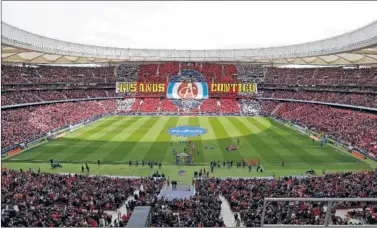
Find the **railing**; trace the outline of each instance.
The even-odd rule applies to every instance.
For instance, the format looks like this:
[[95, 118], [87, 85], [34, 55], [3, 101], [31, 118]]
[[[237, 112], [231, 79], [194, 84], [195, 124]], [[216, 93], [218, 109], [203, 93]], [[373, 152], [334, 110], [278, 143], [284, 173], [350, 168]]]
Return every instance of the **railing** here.
[[9, 105], [1, 106], [2, 111], [4, 109], [19, 108], [29, 106], [40, 105], [44, 105], [58, 103], [76, 102], [83, 101], [101, 100], [120, 99], [124, 99], [121, 97], [97, 97], [95, 98], [89, 98], [71, 99], [59, 100], [51, 101], [47, 101], [30, 103], [26, 103], [13, 105]]
[[[9, 105], [1, 106], [1, 110], [7, 109], [24, 107], [29, 106], [50, 104], [59, 103], [74, 102], [83, 101], [100, 100], [121, 99], [134, 98], [132, 97], [98, 97], [94, 98], [90, 98], [72, 99], [61, 100], [49, 101], [30, 103], [19, 104], [13, 105]], [[374, 108], [362, 106], [356, 106], [344, 104], [331, 103], [314, 101], [299, 100], [291, 99], [268, 98], [259, 97], [255, 97], [256, 101], [257, 100], [271, 100], [282, 101], [295, 102], [306, 103], [317, 104], [333, 106], [337, 107], [348, 108], [377, 112], [377, 108]], [[244, 99], [250, 99], [254, 98], [254, 97], [250, 98], [251, 97], [244, 97]], [[160, 97], [156, 97], [154, 98], [158, 98]], [[232, 97], [235, 99], [237, 98]]]
[[332, 103], [315, 101], [303, 100], [292, 99], [274, 98], [267, 98], [259, 97], [258, 100], [267, 100], [284, 101], [293, 102], [306, 103], [317, 104], [333, 106], [345, 108], [348, 108], [357, 109], [370, 111], [377, 112], [377, 108], [368, 107], [362, 106], [357, 106], [344, 104]]
[[[311, 225], [299, 226], [294, 226], [297, 227], [325, 227], [332, 226], [334, 225], [330, 225], [331, 210], [332, 210], [334, 206], [334, 202], [377, 202], [377, 198], [265, 198], [264, 201], [262, 216], [261, 226], [278, 227], [292, 227], [292, 225], [273, 224], [265, 225], [264, 224], [265, 214], [266, 210], [267, 202], [273, 202], [284, 201], [295, 202], [299, 201], [308, 202], [328, 202], [326, 212], [325, 222], [324, 225], [320, 226], [316, 225], [316, 226]], [[371, 225], [368, 227], [376, 227], [375, 225]], [[338, 227], [344, 227], [344, 225], [340, 226]], [[357, 227], [361, 227], [363, 226], [359, 226]]]

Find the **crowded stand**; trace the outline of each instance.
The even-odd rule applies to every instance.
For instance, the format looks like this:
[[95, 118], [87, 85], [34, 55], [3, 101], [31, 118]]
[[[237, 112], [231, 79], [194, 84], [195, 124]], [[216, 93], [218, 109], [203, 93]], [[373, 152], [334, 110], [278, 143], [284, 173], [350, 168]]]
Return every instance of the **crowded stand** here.
[[[14, 105], [16, 104], [31, 103], [44, 101], [40, 98], [36, 92], [32, 91], [28, 92], [24, 91], [20, 91], [18, 92], [10, 92], [2, 93], [2, 105]], [[55, 94], [50, 94], [53, 96], [55, 96]]]
[[[377, 85], [377, 68], [371, 68], [349, 69], [339, 67], [335, 68], [290, 68], [264, 67], [256, 65], [238, 64], [220, 64], [198, 63], [173, 63], [150, 64], [142, 65], [134, 64], [130, 64], [114, 67], [68, 67], [48, 66], [26, 67], [2, 65], [2, 84], [27, 83], [51, 83], [64, 82], [115, 83], [116, 81], [127, 82], [131, 82], [152, 80], [152, 82], [168, 82], [170, 76], [179, 74], [182, 69], [193, 69], [201, 72], [208, 82], [213, 82], [213, 80], [227, 82], [233, 82], [237, 81], [263, 83], [271, 85], [277, 84], [286, 85]], [[234, 75], [238, 79], [233, 79]]]
[[123, 94], [119, 93], [118, 93], [112, 89], [113, 90], [110, 90], [106, 91], [109, 98], [110, 97], [118, 97], [122, 98], [123, 97], [131, 95], [128, 93]]
[[162, 197], [156, 201], [152, 211], [151, 226], [164, 227], [168, 226], [173, 227], [224, 227], [224, 221], [220, 218], [221, 206], [221, 200], [219, 199], [219, 195], [201, 187], [194, 196], [188, 199], [178, 199], [168, 200]]
[[178, 108], [181, 113], [187, 113], [191, 112], [192, 113], [200, 112], [199, 110], [201, 105], [203, 105], [205, 101], [198, 99], [186, 99], [180, 100], [172, 99], [174, 103], [175, 102], [179, 102]]
[[136, 98], [134, 104], [133, 102], [132, 109], [131, 107], [132, 112], [138, 112], [141, 104], [142, 99], [138, 98]]
[[137, 79], [138, 65], [134, 64], [128, 64], [126, 65], [118, 66], [116, 70], [117, 77], [117, 81], [120, 82], [133, 82], [137, 81]]
[[172, 75], [178, 75], [179, 71], [179, 63], [175, 62], [171, 62], [173, 63], [163, 63], [159, 65], [158, 71], [158, 75], [166, 77], [168, 77]]
[[265, 116], [275, 115], [274, 114], [275, 112], [277, 108], [278, 108], [283, 104], [277, 101], [264, 100], [261, 104], [261, 114]]
[[220, 107], [219, 106], [219, 101], [218, 103], [217, 99], [208, 99], [204, 101], [200, 106], [201, 113], [202, 112], [216, 113], [219, 112]]
[[258, 101], [250, 99], [240, 99], [239, 102], [241, 108], [241, 112], [245, 115], [259, 115], [261, 107], [260, 108], [260, 104]]
[[[226, 198], [230, 205], [233, 212], [240, 212], [240, 216], [245, 226], [250, 227], [260, 226], [262, 217], [263, 205], [265, 197], [289, 198], [359, 198], [373, 198], [377, 197], [377, 185], [373, 182], [377, 177], [377, 171], [367, 171], [359, 173], [336, 173], [310, 177], [306, 178], [299, 178], [288, 177], [277, 179], [228, 179], [224, 180], [215, 178], [204, 179], [196, 181], [196, 188], [201, 189], [207, 189], [211, 192], [222, 195]], [[324, 225], [325, 210], [326, 202], [269, 202], [266, 207], [265, 224], [306, 225], [304, 224], [319, 225]], [[347, 224], [347, 218], [343, 219], [335, 215], [336, 209], [353, 208], [363, 208], [362, 219], [366, 224], [377, 224], [377, 206], [375, 202], [357, 203], [359, 202], [345, 202], [343, 203], [338, 203], [332, 212], [332, 225], [342, 225]]]
[[236, 101], [238, 100], [232, 99], [221, 99], [220, 102], [220, 112], [223, 113], [240, 113], [240, 104]]
[[162, 100], [160, 107], [160, 112], [177, 112], [178, 110], [177, 106], [169, 99], [166, 99], [166, 98]]
[[[316, 132], [322, 132], [337, 140], [351, 145], [362, 150], [366, 150], [373, 157], [377, 156], [377, 115], [342, 109], [334, 108], [322, 105], [295, 103], [283, 103], [272, 115], [284, 120], [294, 122], [302, 126], [308, 127]], [[262, 109], [267, 114], [268, 110], [271, 114], [276, 107], [276, 102], [272, 102], [266, 107]]]
[[114, 211], [122, 206], [128, 198], [133, 196], [135, 192], [143, 186], [144, 191], [140, 191], [140, 195], [145, 192], [154, 197], [158, 193], [164, 183], [164, 179], [156, 180], [151, 178], [131, 179], [100, 176], [69, 175], [51, 174], [20, 170], [20, 172], [12, 171], [2, 171], [2, 209], [6, 209], [2, 216], [2, 226], [8, 227], [13, 226], [19, 227], [21, 226], [32, 227], [45, 226], [56, 227], [61, 226], [74, 227], [78, 226], [85, 227], [89, 226], [94, 227], [100, 226], [103, 227], [112, 225], [112, 220], [111, 216], [103, 211]]
[[[356, 78], [353, 82], [360, 83], [368, 81], [372, 86], [376, 78], [376, 68], [345, 69], [340, 67], [336, 68], [310, 68], [306, 69], [263, 67], [258, 65], [240, 64], [183, 63], [171, 62], [172, 63], [148, 64], [128, 64], [115, 67], [86, 67], [28, 66], [24, 67], [16, 66], [3, 66], [2, 75], [2, 82], [6, 84], [19, 83], [38, 84], [59, 82], [82, 83], [100, 82], [114, 85], [115, 81], [132, 82], [146, 82], [167, 83], [174, 75], [178, 74], [183, 70], [196, 70], [203, 74], [206, 81], [213, 82], [229, 83], [246, 82], [255, 82], [267, 85], [301, 85], [305, 84], [316, 85], [351, 85], [352, 79]], [[117, 111], [122, 112], [179, 112], [179, 114], [200, 112], [205, 113], [228, 113], [250, 115], [256, 115], [260, 109], [262, 115], [274, 115], [274, 111], [279, 110], [279, 103], [272, 101], [263, 101], [255, 102], [254, 100], [246, 99], [235, 100], [218, 96], [218, 99], [212, 98], [204, 100], [185, 99], [178, 102], [165, 98], [163, 93], [137, 93], [145, 98], [105, 101], [115, 106], [110, 108], [109, 112]], [[2, 105], [10, 105], [70, 99], [105, 98], [116, 97], [124, 99], [124, 96], [131, 97], [132, 93], [126, 94], [115, 93], [114, 89], [108, 88], [74, 89], [73, 83], [71, 89], [53, 90], [39, 90], [17, 91], [5, 90], [2, 94]], [[358, 93], [306, 91], [298, 91], [278, 90], [261, 90], [262, 97], [269, 98], [279, 98], [326, 102], [371, 107], [377, 107], [377, 96], [373, 93]], [[366, 132], [363, 140], [344, 136], [340, 138], [358, 147], [375, 151], [367, 145], [373, 142], [373, 137], [369, 139], [369, 134], [374, 132]], [[9, 135], [5, 141], [7, 146], [12, 144], [10, 138], [14, 139], [18, 142], [41, 133], [40, 130], [34, 129], [28, 134], [22, 132]], [[5, 126], [12, 120], [6, 113], [12, 111], [24, 113], [28, 113], [28, 109], [34, 111], [34, 107], [15, 110], [6, 110], [3, 119]], [[357, 114], [354, 122], [359, 123], [365, 121]], [[69, 109], [74, 105], [67, 103], [60, 105]], [[70, 122], [83, 119], [85, 117], [71, 120]], [[60, 120], [53, 127], [59, 127]], [[339, 129], [333, 129], [329, 131], [334, 133]], [[51, 106], [43, 106], [47, 111]], [[278, 115], [284, 110], [280, 109]]]
[[33, 72], [35, 70], [32, 68], [16, 66], [10, 66], [2, 65], [1, 72], [1, 80], [2, 84], [6, 84], [25, 83], [30, 83], [29, 79], [26, 78], [32, 74], [29, 72]]
[[220, 77], [222, 74], [222, 70], [221, 65], [215, 64], [204, 63], [203, 65], [202, 63], [201, 71], [205, 76], [207, 80], [212, 82], [215, 79], [213, 78]]
[[[218, 196], [223, 196], [229, 204], [232, 211], [239, 214], [244, 225], [248, 227], [256, 227], [261, 225], [264, 197], [297, 198], [373, 198], [377, 197], [377, 186], [374, 182], [377, 177], [377, 171], [364, 171], [359, 173], [341, 172], [304, 178], [284, 177], [277, 179], [231, 179], [203, 178], [195, 181], [195, 196], [183, 199], [176, 198], [170, 200], [158, 194], [170, 183], [163, 179], [144, 178], [140, 179], [127, 179], [101, 176], [67, 175], [51, 174], [21, 170], [17, 171], [2, 171], [2, 204], [5, 211], [2, 216], [2, 226], [109, 226], [113, 222], [107, 211], [115, 211], [127, 201], [127, 214], [117, 215], [122, 221], [119, 226], [124, 226], [132, 214], [133, 209], [137, 206], [151, 206], [151, 226], [200, 227], [220, 227], [225, 225], [221, 216], [222, 202]], [[264, 224], [307, 225], [305, 224], [318, 225], [323, 224], [326, 211], [326, 202], [267, 202]], [[331, 211], [331, 225], [348, 225], [351, 218], [358, 219], [361, 223], [373, 225], [377, 224], [377, 204], [372, 202], [343, 202], [337, 204]], [[337, 210], [352, 208], [362, 212], [349, 211], [347, 218], [336, 215]]]
[[160, 104], [160, 99], [156, 98], [145, 98], [141, 101], [140, 105], [139, 112], [157, 112]]
[[[253, 82], [259, 83], [264, 97], [309, 100], [372, 107], [376, 107], [376, 93], [367, 93], [367, 91], [376, 92], [371, 88], [361, 88], [365, 93], [326, 92], [312, 91], [278, 91], [262, 90], [266, 87], [277, 88], [290, 85], [357, 85], [350, 82], [352, 77], [358, 78], [355, 82], [368, 82], [368, 86], [372, 85], [376, 79], [376, 68], [345, 69], [341, 68], [313, 68], [305, 69], [264, 67], [256, 65], [241, 64], [233, 65], [229, 64], [189, 63], [163, 63], [159, 64], [149, 64], [145, 65], [131, 64], [114, 67], [71, 67], [39, 66], [35, 67], [3, 66], [2, 81], [4, 88], [11, 83], [25, 83], [29, 84], [38, 83], [45, 88], [49, 85], [44, 83], [70, 82], [77, 83], [94, 83], [99, 82], [111, 85], [116, 81], [131, 82], [167, 83], [173, 75], [179, 74], [180, 70], [187, 69], [194, 69], [200, 71], [207, 81], [222, 83]], [[97, 89], [75, 90], [75, 84], [70, 85], [71, 90], [47, 91], [34, 91], [32, 86], [29, 91], [3, 91], [2, 105], [8, 105], [57, 100], [102, 97], [122, 97], [122, 94], [115, 93], [112, 89]], [[165, 95], [162, 93], [137, 93], [136, 96], [158, 97]], [[342, 91], [357, 91], [361, 89], [344, 87]], [[136, 94], [128, 93], [123, 95], [131, 96]]]
[[118, 113], [119, 112], [130, 112], [132, 111], [132, 107], [135, 102], [135, 98], [128, 98], [126, 99], [121, 99], [123, 100], [118, 99], [116, 100], [117, 106]]
[[[160, 191], [170, 183], [163, 178], [156, 180], [150, 178], [134, 179], [126, 179], [100, 176], [94, 177], [79, 175], [63, 175], [26, 171], [2, 171], [2, 202], [3, 208], [2, 226], [111, 226], [112, 218], [106, 211], [116, 211], [131, 197], [127, 204], [128, 213], [121, 216], [119, 226], [125, 226], [135, 206], [151, 206], [151, 225], [159, 227], [165, 226], [186, 227], [221, 227], [226, 225], [221, 217], [222, 203], [219, 197], [222, 196], [229, 202], [232, 212], [240, 214], [240, 218], [245, 226], [260, 226], [264, 197], [314, 197], [318, 198], [343, 197], [377, 198], [377, 170], [358, 173], [337, 173], [298, 179], [291, 177], [276, 179], [229, 179], [205, 178], [195, 181], [195, 195], [189, 198], [168, 200], [164, 197], [159, 197]], [[143, 93], [144, 97], [132, 97], [128, 94], [118, 94], [112, 89], [73, 89], [53, 90], [7, 91], [2, 94], [2, 105], [10, 105], [70, 99], [120, 97], [116, 99], [92, 101], [69, 102], [2, 110], [2, 147], [9, 147], [49, 133], [54, 130], [100, 116], [115, 113], [193, 113], [197, 112], [271, 116], [300, 125], [367, 152], [372, 157], [377, 157], [377, 115], [319, 105], [302, 103], [285, 103], [277, 101], [265, 100], [225, 98], [209, 98], [204, 100], [186, 99], [178, 101], [164, 97], [162, 93], [152, 94]], [[54, 67], [50, 66], [24, 67], [3, 66], [2, 75], [2, 83], [8, 84], [19, 83], [100, 83], [131, 82], [167, 83], [184, 69], [193, 69], [202, 73], [206, 81], [224, 83], [252, 82], [273, 85], [377, 85], [377, 68], [346, 69], [340, 68], [312, 68], [308, 69], [276, 68], [242, 64], [174, 63], [156, 64], [131, 64], [114, 67]], [[298, 202], [267, 203], [265, 218], [265, 224], [313, 225], [324, 224], [326, 203]], [[373, 93], [356, 93], [278, 90], [279, 86], [274, 90], [264, 90], [263, 98], [278, 98], [325, 102], [373, 107], [377, 107], [377, 95]], [[377, 224], [377, 205], [372, 203], [353, 203], [348, 202], [338, 204], [331, 214], [331, 223], [335, 225], [346, 225], [351, 217], [360, 220], [367, 224]], [[348, 212], [348, 220], [335, 215], [336, 208], [361, 208], [362, 212]]]
[[321, 92], [297, 91], [265, 91], [263, 95], [264, 97], [269, 98], [291, 99], [311, 101], [315, 101], [333, 103], [355, 105], [355, 106], [376, 107], [377, 109], [377, 93], [365, 94], [367, 93], [343, 93]]
[[70, 67], [48, 66], [43, 66], [33, 67], [29, 66], [25, 67], [15, 66], [10, 66], [2, 65], [2, 84], [27, 83], [61, 83], [65, 82], [70, 83], [81, 83], [85, 82], [92, 83], [115, 83], [114, 67]]
[[40, 79], [31, 81], [33, 83], [52, 83], [56, 82], [83, 83], [83, 82], [90, 83], [98, 83], [115, 82], [114, 67], [68, 67], [46, 66], [40, 66], [35, 69]]
[[238, 66], [237, 64], [237, 77], [238, 81], [243, 82], [248, 82], [263, 83], [264, 81], [264, 75], [262, 66], [254, 65], [243, 64], [239, 64]]
[[2, 147], [10, 146], [24, 142], [39, 135], [48, 133], [49, 131], [82, 121], [96, 117], [96, 116], [115, 112], [116, 108], [116, 100], [106, 100], [104, 101], [88, 101], [65, 103], [60, 103], [49, 105], [34, 106], [22, 108], [2, 110], [2, 125], [1, 129], [2, 133], [1, 135]]
[[333, 68], [328, 67], [320, 68], [282, 68], [268, 67], [266, 70], [265, 84], [270, 84], [293, 85], [360, 85], [358, 86], [367, 85], [377, 85], [377, 68], [373, 67], [374, 68], [347, 69], [340, 67]]
[[121, 95], [116, 93], [112, 90], [89, 89], [87, 90], [62, 90], [58, 91], [52, 90], [47, 90], [41, 91], [43, 90], [31, 91], [24, 91], [4, 92], [2, 95], [2, 105], [11, 105], [20, 104], [33, 103], [47, 101], [54, 101], [70, 99], [78, 99], [93, 98], [116, 97], [121, 97]]
[[[67, 97], [64, 93], [64, 91], [34, 91], [35, 95], [43, 101], [54, 101], [67, 99]], [[28, 103], [30, 102], [18, 102], [20, 103], [15, 103], [17, 104]], [[34, 102], [36, 101], [31, 101]]]

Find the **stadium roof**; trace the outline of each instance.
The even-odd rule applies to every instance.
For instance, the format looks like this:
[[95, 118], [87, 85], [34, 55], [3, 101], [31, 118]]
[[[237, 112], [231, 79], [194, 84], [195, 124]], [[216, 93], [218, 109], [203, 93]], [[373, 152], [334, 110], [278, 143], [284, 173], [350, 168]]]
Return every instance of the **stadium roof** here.
[[37, 35], [17, 28], [6, 23], [2, 22], [2, 63], [56, 64], [94, 64], [133, 62], [189, 61], [196, 62], [204, 61], [207, 62], [243, 62], [269, 64], [321, 65], [360, 65], [377, 64], [377, 21], [356, 30], [337, 36], [322, 40], [301, 44], [277, 47], [250, 49], [229, 49], [207, 50], [186, 50], [164, 49], [138, 49], [105, 47], [88, 45], [68, 42]]

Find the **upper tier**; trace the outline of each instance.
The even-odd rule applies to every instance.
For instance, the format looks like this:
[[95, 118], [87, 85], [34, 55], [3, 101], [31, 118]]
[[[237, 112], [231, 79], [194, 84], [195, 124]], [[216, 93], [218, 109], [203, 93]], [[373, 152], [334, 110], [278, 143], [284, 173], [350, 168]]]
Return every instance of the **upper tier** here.
[[114, 67], [68, 67], [50, 66], [24, 67], [2, 66], [1, 79], [3, 85], [7, 84], [22, 83], [56, 83], [60, 82], [69, 83], [98, 83], [113, 84], [118, 81], [123, 82], [134, 82], [138, 81], [149, 82], [168, 82], [171, 78], [183, 70], [188, 69], [192, 69], [201, 73], [208, 82], [233, 82], [237, 81], [263, 83], [269, 84], [302, 85], [348, 85], [369, 86], [373, 85], [377, 86], [377, 68], [346, 69], [341, 67], [333, 68], [286, 68], [264, 67], [258, 65], [236, 64], [187, 63], [169, 62], [171, 63], [151, 64], [142, 65], [140, 64], [131, 64]]
[[[166, 95], [161, 93], [127, 94], [115, 94], [115, 82], [134, 82], [167, 83], [176, 75], [183, 70], [191, 69], [201, 73], [205, 81], [220, 83], [257, 82], [258, 90], [263, 97], [308, 100], [373, 107], [377, 107], [377, 68], [346, 69], [342, 68], [305, 68], [307, 69], [263, 67], [259, 65], [235, 64], [188, 63], [171, 62], [158, 64], [131, 64], [114, 67], [69, 67], [47, 66], [21, 67], [2, 65], [2, 105], [11, 105], [70, 99], [80, 99], [100, 97], [122, 97], [126, 96], [149, 97], [160, 97]], [[270, 93], [271, 89], [278, 90], [292, 90]], [[237, 94], [230, 94], [225, 97], [237, 97]], [[298, 89], [305, 90], [300, 93], [293, 92]], [[340, 93], [345, 91], [352, 92], [348, 94]], [[294, 91], [288, 86], [295, 86]], [[308, 85], [303, 88], [299, 85]]]

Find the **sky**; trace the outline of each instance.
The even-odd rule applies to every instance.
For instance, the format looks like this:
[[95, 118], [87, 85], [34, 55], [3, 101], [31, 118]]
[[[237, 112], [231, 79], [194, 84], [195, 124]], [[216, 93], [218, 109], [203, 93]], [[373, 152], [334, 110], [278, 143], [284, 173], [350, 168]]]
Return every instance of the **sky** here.
[[327, 38], [351, 31], [377, 20], [377, 2], [343, 2], [339, 1], [333, 2], [250, 2], [242, 1], [216, 2], [212, 1], [182, 2], [109, 2], [69, 1], [65, 2], [43, 1], [38, 2], [2, 1], [2, 20], [19, 28], [41, 35], [65, 41], [110, 47], [161, 49], [228, 49], [270, 47], [309, 42]]

